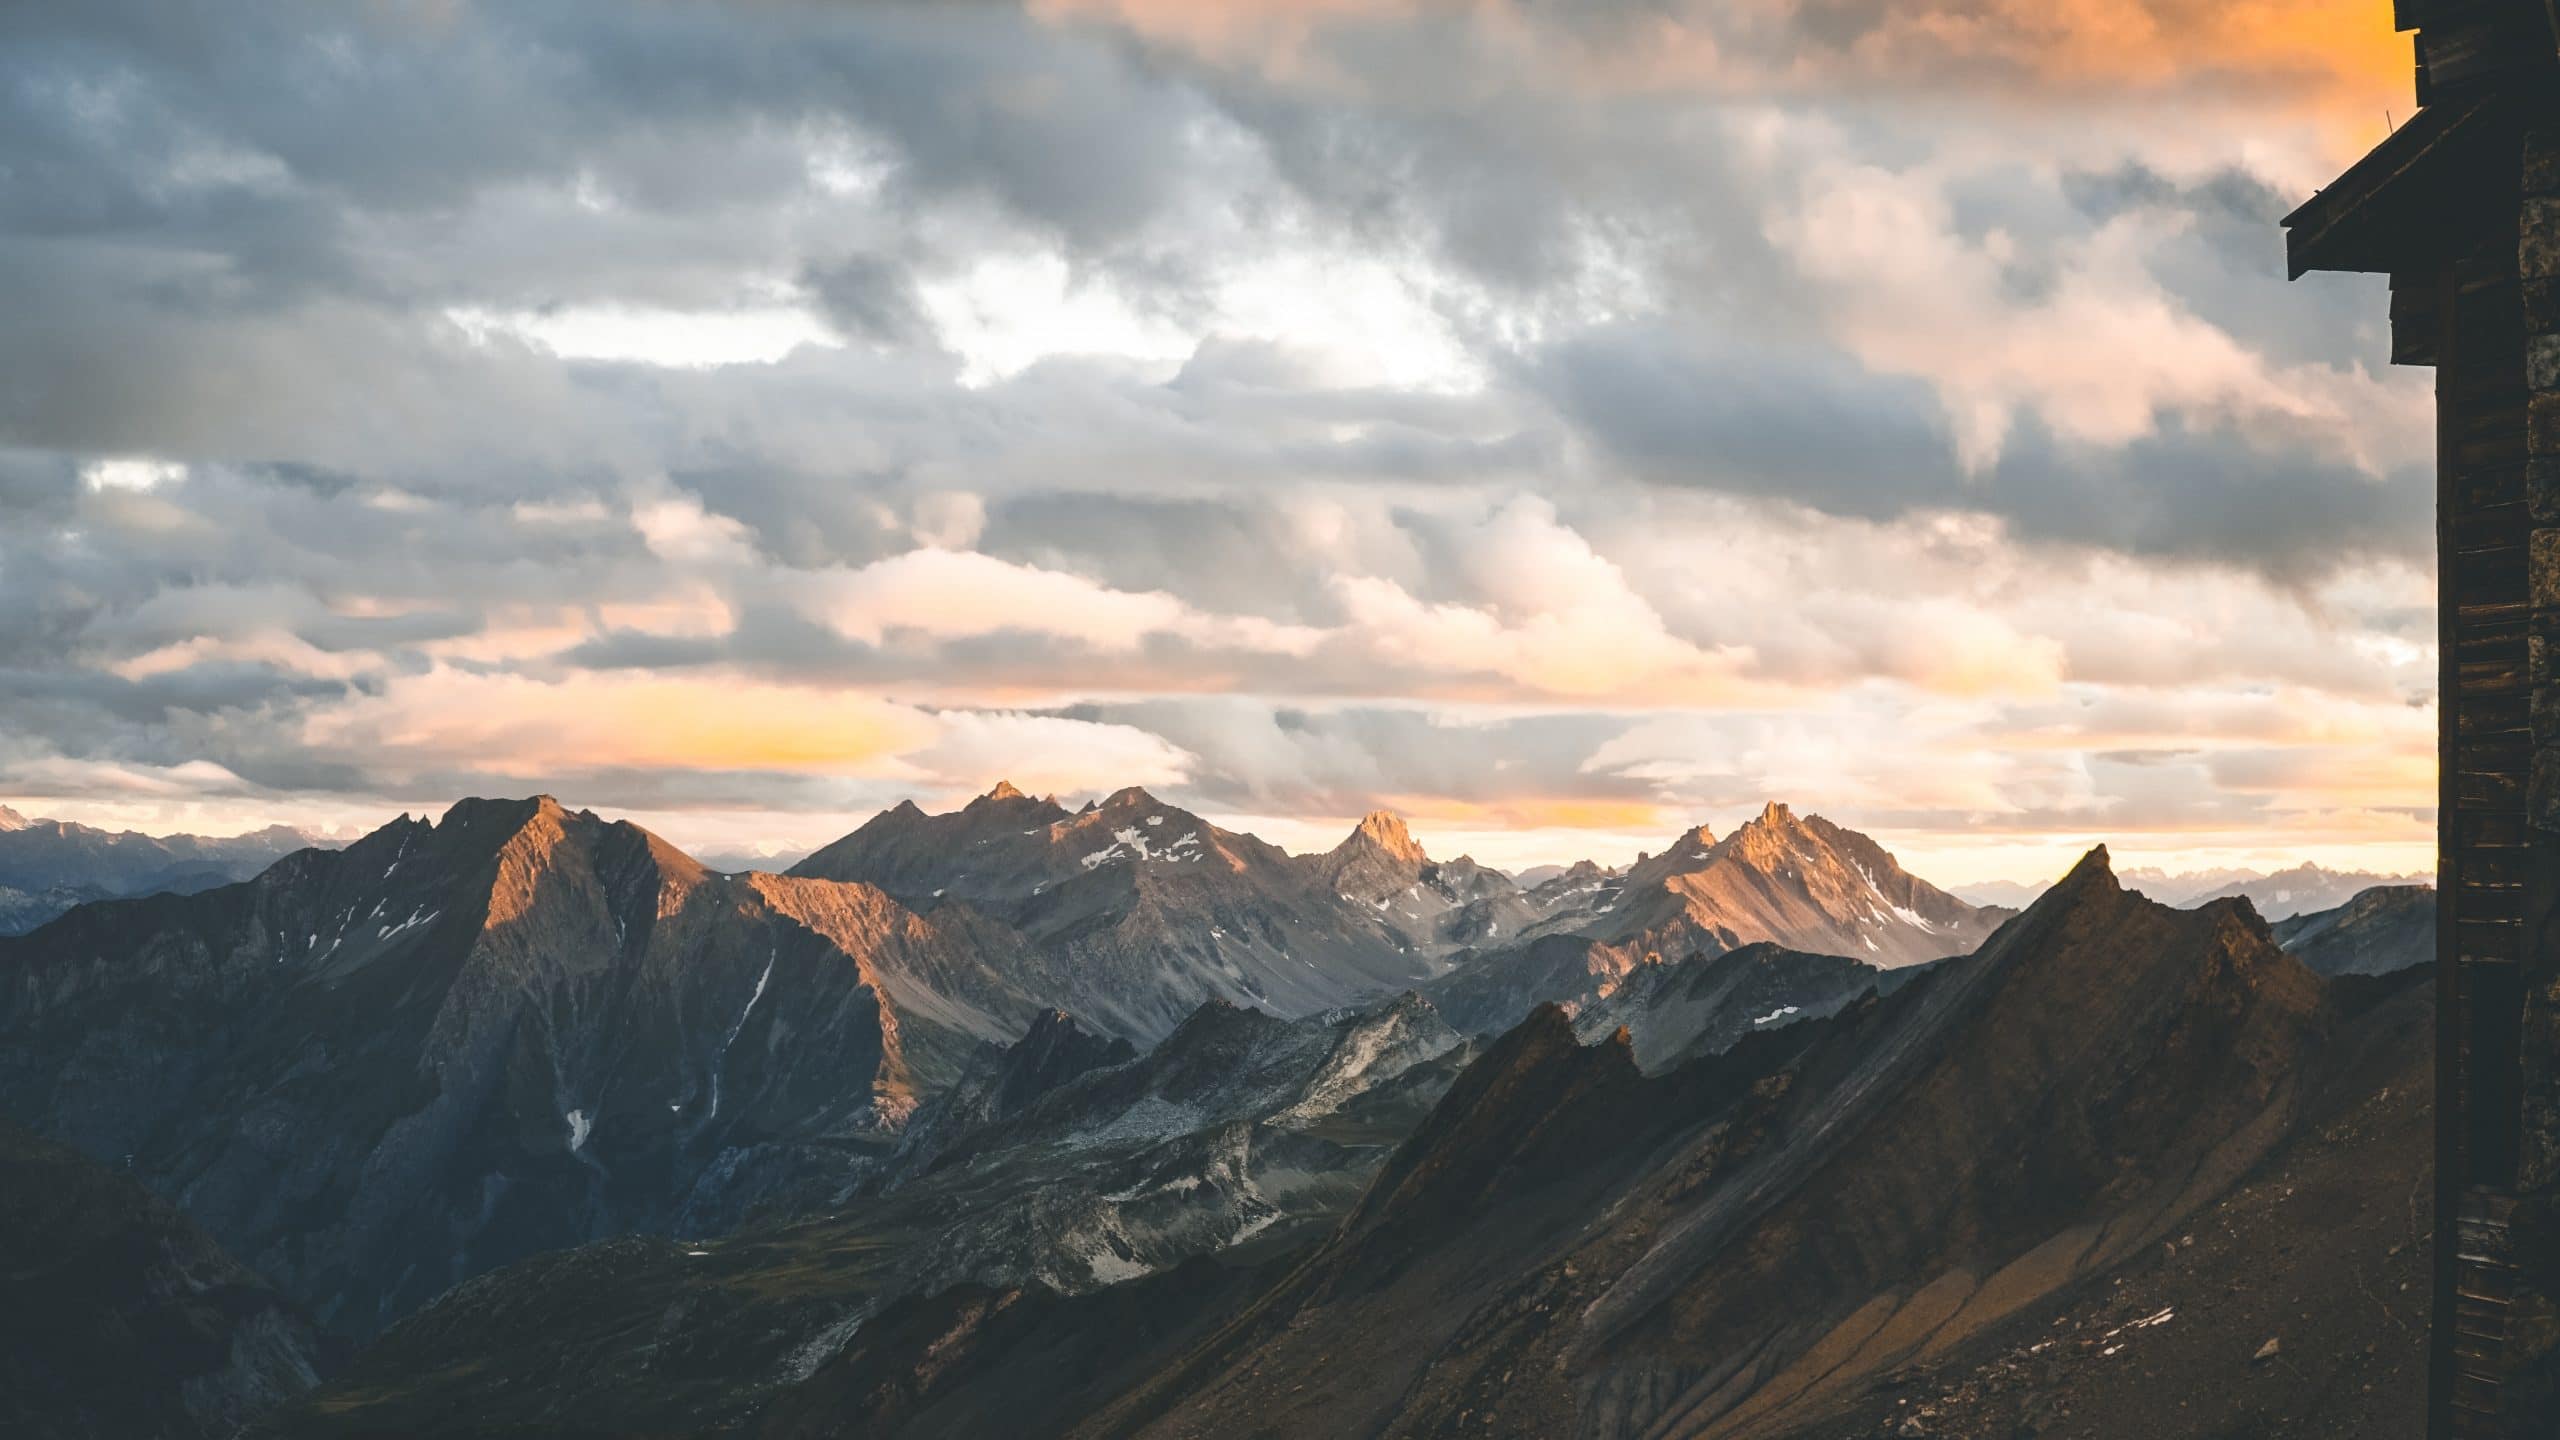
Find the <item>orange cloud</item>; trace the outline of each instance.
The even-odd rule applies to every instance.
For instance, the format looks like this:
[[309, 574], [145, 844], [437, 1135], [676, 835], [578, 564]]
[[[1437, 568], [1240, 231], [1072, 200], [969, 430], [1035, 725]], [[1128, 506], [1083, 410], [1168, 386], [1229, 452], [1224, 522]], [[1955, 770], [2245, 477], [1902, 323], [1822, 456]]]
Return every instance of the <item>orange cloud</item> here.
[[844, 773], [876, 771], [902, 752], [923, 746], [937, 734], [930, 716], [868, 697], [741, 681], [586, 675], [569, 684], [442, 669], [394, 681], [379, 694], [313, 718], [304, 737], [316, 747], [362, 748], [392, 765], [461, 766], [536, 781], [566, 771], [620, 766]]
[[[2406, 90], [2411, 64], [2409, 43], [2394, 34], [2389, 6], [2381, 0], [1906, 0], [1881, 9], [1879, 21], [1851, 42], [1845, 52], [1875, 74], [1924, 80], [1935, 66], [1973, 67], [1987, 61], [2062, 85], [2093, 82], [2154, 86], [2204, 79], [2315, 89], [2339, 85], [2364, 88], [2387, 82]], [[1828, 0], [1806, 0], [1789, 8], [1801, 16], [1843, 9]]]
[[1313, 41], [1327, 32], [1463, 16], [1484, 53], [1535, 62], [1552, 83], [1625, 92], [1689, 86], [1754, 93], [1851, 83], [1978, 92], [1986, 78], [2002, 78], [2057, 92], [2202, 86], [2352, 99], [2359, 109], [2408, 97], [2412, 60], [2408, 40], [2394, 33], [2387, 0], [1900, 0], [1874, 9], [1837, 0], [1700, 0], [1635, 17], [1499, 0], [1036, 0], [1033, 11], [1046, 19], [1109, 23], [1216, 63], [1249, 65], [1275, 75], [1305, 77]]

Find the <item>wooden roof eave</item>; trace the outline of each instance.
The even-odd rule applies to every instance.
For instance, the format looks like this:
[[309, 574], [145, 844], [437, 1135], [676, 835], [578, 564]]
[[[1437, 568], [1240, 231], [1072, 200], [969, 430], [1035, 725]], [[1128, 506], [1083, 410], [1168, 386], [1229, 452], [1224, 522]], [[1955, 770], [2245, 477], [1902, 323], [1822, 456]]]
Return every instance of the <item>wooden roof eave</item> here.
[[2449, 239], [2465, 228], [2457, 223], [2461, 211], [2476, 207], [2483, 188], [2471, 182], [2482, 168], [2495, 163], [2502, 147], [2514, 146], [2520, 131], [2498, 95], [2478, 94], [2426, 107], [2325, 189], [2285, 218], [2291, 278], [2315, 271], [2389, 272], [2416, 269], [2442, 260]]

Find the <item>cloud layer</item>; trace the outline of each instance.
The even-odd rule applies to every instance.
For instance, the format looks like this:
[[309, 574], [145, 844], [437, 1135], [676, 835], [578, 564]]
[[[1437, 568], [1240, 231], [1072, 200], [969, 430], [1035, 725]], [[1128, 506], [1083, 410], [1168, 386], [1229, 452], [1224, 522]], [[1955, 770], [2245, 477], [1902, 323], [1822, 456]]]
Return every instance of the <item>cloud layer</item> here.
[[2146, 857], [2319, 855], [2417, 866], [2432, 822], [2428, 401], [2423, 378], [2384, 370], [2380, 295], [2350, 279], [2283, 284], [2276, 218], [2371, 136], [2406, 67], [2377, 16], [2332, 3], [1532, 4], [1375, 3], [690, 6], [274, 3], [212, 21], [182, 6], [111, 0], [0, 15], [0, 635], [0, 793], [24, 809], [135, 824], [361, 823], [466, 792], [546, 787], [719, 848], [817, 841], [902, 794], [943, 802], [999, 778], [1076, 793], [1141, 782], [1295, 840], [1388, 802], [1494, 859], [1608, 855], [1774, 794], [1872, 828], [1956, 878], [2039, 871], [2092, 837]]

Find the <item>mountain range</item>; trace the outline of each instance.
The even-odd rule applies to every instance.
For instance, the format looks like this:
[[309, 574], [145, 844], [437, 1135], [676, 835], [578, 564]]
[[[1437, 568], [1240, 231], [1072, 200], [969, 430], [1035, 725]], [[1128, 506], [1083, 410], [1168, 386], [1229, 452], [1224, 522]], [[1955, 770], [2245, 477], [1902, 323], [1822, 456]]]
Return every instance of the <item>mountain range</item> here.
[[[1583, 864], [1521, 882], [1466, 859], [1436, 861], [1393, 815], [1370, 815], [1329, 852], [1295, 856], [1130, 789], [1074, 810], [1002, 785], [947, 815], [900, 805], [781, 874], [714, 872], [642, 829], [537, 798], [463, 801], [434, 822], [404, 818], [341, 850], [299, 849], [243, 884], [83, 905], [0, 948], [0, 1107], [183, 1219], [271, 1298], [242, 1313], [311, 1318], [310, 1372], [363, 1347], [317, 1400], [273, 1413], [266, 1434], [432, 1433], [466, 1412], [483, 1433], [848, 1433], [980, 1433], [1000, 1415], [1045, 1417], [1018, 1433], [1224, 1432], [1268, 1411], [1290, 1432], [1771, 1433], [1866, 1402], [1874, 1384], [2087, 1291], [2360, 1095], [2349, 1057], [2398, 1075], [2411, 964], [2431, 955], [2431, 893], [2383, 891], [2270, 930], [2244, 899], [2170, 910], [2116, 883], [2101, 851], [2023, 914], [1969, 905], [1910, 875], [1868, 838], [1775, 804], [1724, 838], [1699, 828], [1619, 872]], [[1364, 1388], [1317, 1382], [1337, 1341], [1395, 1355]], [[1489, 1370], [1497, 1353], [1564, 1382], [1523, 1388]], [[260, 1404], [310, 1376], [262, 1361]]]
[[292, 851], [329, 843], [310, 832], [278, 826], [234, 837], [153, 836], [132, 832], [111, 832], [80, 824], [27, 817], [0, 804], [0, 935], [23, 933], [86, 901], [166, 892], [193, 893], [250, 878]]
[[[1645, 1060], [1629, 1026], [1592, 1040], [1561, 1005], [1544, 1005], [1491, 1041], [1464, 1041], [1415, 996], [1340, 1018], [1282, 1021], [1212, 1002], [1148, 1055], [1128, 1058], [1053, 1015], [953, 1091], [957, 1136], [918, 1112], [923, 1159], [831, 1213], [698, 1243], [626, 1239], [526, 1261], [471, 1282], [398, 1326], [313, 1399], [270, 1416], [257, 1434], [306, 1437], [437, 1429], [439, 1416], [471, 1414], [477, 1433], [1036, 1435], [1570, 1434], [1699, 1436], [2244, 1434], [2269, 1412], [2306, 1417], [2307, 1434], [2392, 1435], [2416, 1413], [2426, 1195], [2399, 1182], [2423, 1168], [2430, 993], [2419, 970], [2327, 980], [2287, 953], [2244, 902], [2174, 911], [2119, 886], [2100, 853], [1971, 955], [1905, 971], [1817, 1018], [1762, 1025], [1756, 997], [1726, 1015], [1735, 1042]], [[1794, 953], [1766, 947], [1724, 958], [1783, 973]], [[2277, 1335], [2297, 1361], [2275, 1370], [2249, 1358]]]
[[1541, 999], [1598, 1000], [1615, 988], [1606, 977], [1554, 995], [1514, 975], [1532, 958], [1570, 950], [1586, 978], [1762, 941], [1907, 958], [1962, 950], [1990, 919], [1904, 875], [1871, 841], [1776, 808], [1719, 845], [1702, 833], [1604, 883], [1556, 882], [1534, 893], [1471, 861], [1434, 862], [1391, 815], [1369, 816], [1331, 852], [1297, 857], [1129, 788], [1074, 812], [1002, 784], [958, 811], [934, 816], [902, 804], [782, 874], [715, 874], [643, 829], [535, 799], [463, 801], [436, 822], [404, 817], [339, 851], [301, 849], [242, 885], [85, 905], [0, 949], [0, 1109], [136, 1175], [337, 1332], [360, 1341], [465, 1278], [536, 1252], [628, 1233], [718, 1232], [762, 1207], [815, 1204], [850, 1192], [890, 1162], [917, 1107], [960, 1081], [983, 1046], [1013, 1042], [1053, 1009], [1104, 1037], [1151, 1048], [1214, 1003], [1296, 1019], [1471, 975], [1501, 983], [1453, 989], [1460, 1030], [1500, 1030]]

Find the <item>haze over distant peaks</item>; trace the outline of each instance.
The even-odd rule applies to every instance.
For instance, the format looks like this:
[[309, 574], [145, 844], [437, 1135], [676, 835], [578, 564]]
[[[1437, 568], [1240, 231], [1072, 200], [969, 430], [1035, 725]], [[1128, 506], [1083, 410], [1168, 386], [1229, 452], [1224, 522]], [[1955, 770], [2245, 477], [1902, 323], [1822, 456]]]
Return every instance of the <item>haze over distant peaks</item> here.
[[312, 832], [278, 826], [232, 837], [154, 836], [28, 816], [13, 808], [0, 805], [0, 935], [22, 933], [83, 902], [167, 892], [191, 893], [249, 878], [292, 851], [335, 843]]
[[[2336, 908], [2371, 888], [2397, 886], [2432, 886], [2431, 873], [2394, 874], [2385, 872], [2337, 871], [2307, 863], [2271, 873], [2245, 868], [2220, 867], [2190, 872], [2172, 872], [2156, 867], [2128, 867], [2119, 872], [2124, 884], [2159, 902], [2181, 908], [2193, 908], [2221, 898], [2248, 898], [2265, 918], [2276, 921]], [[1978, 903], [2022, 908], [2044, 892], [2046, 886], [1993, 880], [1954, 887], [1956, 892]]]

